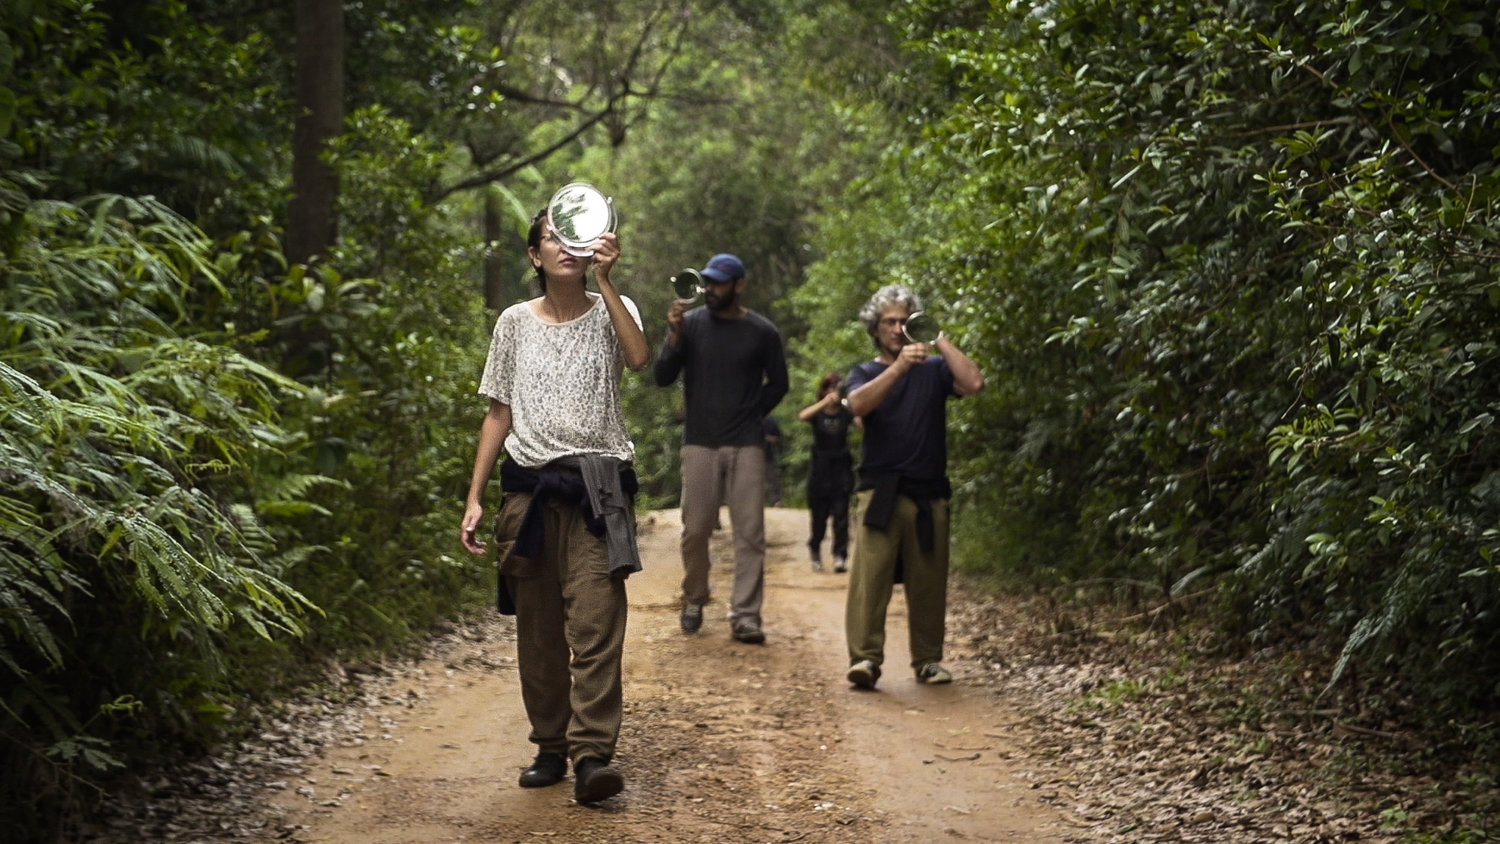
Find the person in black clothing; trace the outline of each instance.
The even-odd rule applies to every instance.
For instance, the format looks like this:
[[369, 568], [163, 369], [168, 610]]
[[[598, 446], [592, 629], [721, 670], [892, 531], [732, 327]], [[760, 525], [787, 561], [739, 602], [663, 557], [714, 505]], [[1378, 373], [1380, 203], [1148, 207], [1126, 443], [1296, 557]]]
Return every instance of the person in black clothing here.
[[799, 411], [799, 419], [811, 423], [814, 438], [807, 485], [807, 496], [811, 514], [810, 553], [813, 571], [823, 571], [821, 548], [828, 522], [832, 520], [832, 553], [835, 573], [847, 571], [849, 502], [854, 480], [848, 437], [850, 426], [858, 424], [842, 396], [842, 376], [831, 372], [821, 379], [817, 401]]
[[855, 553], [846, 596], [846, 636], [850, 661], [847, 679], [856, 687], [872, 690], [881, 673], [887, 607], [896, 582], [904, 583], [912, 668], [919, 683], [949, 683], [953, 676], [941, 663], [945, 635], [946, 591], [949, 563], [949, 500], [952, 492], [946, 472], [946, 401], [977, 394], [986, 386], [982, 371], [944, 334], [931, 343], [911, 342], [904, 334], [905, 321], [923, 308], [920, 299], [904, 285], [891, 285], [878, 290], [860, 311], [860, 318], [878, 349], [877, 358], [854, 367], [848, 378], [850, 411], [863, 420], [864, 432], [855, 507]]
[[782, 491], [779, 467], [780, 454], [783, 441], [782, 429], [774, 416], [767, 415], [763, 422], [765, 459], [766, 460], [767, 497], [771, 506], [782, 506]]
[[683, 300], [674, 301], [667, 314], [669, 331], [653, 368], [657, 385], [670, 386], [681, 374], [684, 385], [684, 442], [681, 454], [681, 515], [683, 526], [681, 549], [684, 568], [681, 626], [684, 632], [696, 633], [703, 623], [703, 608], [710, 596], [709, 540], [718, 517], [719, 501], [727, 497], [735, 548], [735, 567], [730, 609], [731, 635], [738, 641], [755, 644], [764, 643], [761, 613], [764, 593], [766, 465], [763, 422], [788, 391], [788, 377], [781, 335], [773, 322], [740, 302], [748, 283], [742, 261], [731, 254], [717, 254], [701, 272], [705, 282], [705, 305], [688, 310]]

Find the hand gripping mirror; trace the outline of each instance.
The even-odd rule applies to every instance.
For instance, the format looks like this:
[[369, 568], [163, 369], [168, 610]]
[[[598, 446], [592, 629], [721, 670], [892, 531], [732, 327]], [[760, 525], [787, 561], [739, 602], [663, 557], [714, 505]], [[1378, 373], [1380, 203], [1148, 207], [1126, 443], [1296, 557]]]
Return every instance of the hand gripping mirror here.
[[574, 182], [563, 186], [552, 197], [547, 206], [547, 218], [549, 226], [567, 253], [579, 257], [592, 257], [594, 245], [602, 235], [615, 230], [617, 222], [612, 200], [590, 183]]
[[909, 342], [930, 344], [935, 342], [943, 335], [940, 326], [936, 318], [930, 314], [922, 311], [918, 311], [911, 314], [903, 324], [903, 333]]
[[696, 300], [705, 290], [703, 277], [698, 270], [691, 268], [686, 268], [670, 278], [669, 280], [677, 299], [690, 302]]

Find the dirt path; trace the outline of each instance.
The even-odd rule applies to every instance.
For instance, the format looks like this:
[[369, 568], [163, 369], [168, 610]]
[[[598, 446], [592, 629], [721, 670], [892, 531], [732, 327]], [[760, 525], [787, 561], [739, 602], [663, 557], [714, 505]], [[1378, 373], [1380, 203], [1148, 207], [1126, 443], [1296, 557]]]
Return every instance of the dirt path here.
[[[624, 793], [592, 808], [573, 804], [571, 779], [549, 789], [521, 790], [515, 780], [532, 755], [515, 675], [510, 619], [494, 616], [462, 639], [463, 644], [393, 681], [378, 706], [268, 793], [281, 830], [295, 841], [418, 844], [437, 842], [860, 842], [999, 841], [1062, 842], [1066, 823], [1038, 800], [1026, 777], [1027, 763], [1008, 736], [1017, 718], [962, 661], [950, 661], [958, 680], [945, 688], [918, 685], [906, 669], [904, 604], [892, 601], [886, 672], [877, 692], [854, 692], [844, 679], [843, 575], [811, 573], [805, 551], [806, 511], [768, 510], [767, 643], [760, 647], [732, 641], [725, 616], [729, 564], [714, 566], [715, 597], [700, 633], [689, 637], [678, 629], [678, 513], [664, 510], [643, 517], [640, 541], [647, 570], [631, 579], [625, 679], [626, 716], [616, 760], [628, 780]], [[715, 536], [715, 561], [729, 559], [727, 530]]]

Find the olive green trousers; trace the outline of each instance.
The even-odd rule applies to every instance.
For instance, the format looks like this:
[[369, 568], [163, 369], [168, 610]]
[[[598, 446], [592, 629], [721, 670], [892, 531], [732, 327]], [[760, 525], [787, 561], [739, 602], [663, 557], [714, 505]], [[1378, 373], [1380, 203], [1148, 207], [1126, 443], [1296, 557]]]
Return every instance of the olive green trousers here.
[[933, 548], [924, 552], [919, 541], [917, 527], [918, 506], [910, 497], [899, 496], [888, 525], [882, 530], [864, 526], [864, 515], [874, 491], [866, 490], [856, 494], [854, 506], [854, 549], [846, 596], [845, 626], [850, 665], [865, 659], [880, 667], [884, 659], [887, 611], [893, 592], [899, 558], [907, 609], [911, 662], [913, 669], [942, 660], [945, 634], [947, 585], [949, 566], [949, 503], [945, 498], [931, 501], [933, 525]]

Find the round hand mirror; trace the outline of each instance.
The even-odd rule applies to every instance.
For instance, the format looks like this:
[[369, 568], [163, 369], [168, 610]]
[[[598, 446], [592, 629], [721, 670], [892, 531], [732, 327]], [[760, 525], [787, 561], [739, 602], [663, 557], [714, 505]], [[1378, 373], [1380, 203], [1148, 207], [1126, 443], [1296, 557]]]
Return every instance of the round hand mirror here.
[[594, 186], [583, 182], [574, 182], [561, 187], [548, 202], [548, 223], [566, 253], [579, 257], [590, 257], [594, 254], [592, 247], [602, 235], [615, 229], [616, 217], [611, 199]]
[[675, 296], [678, 300], [691, 301], [695, 300], [704, 292], [703, 277], [697, 269], [687, 268], [670, 278], [670, 282], [673, 288]]
[[903, 324], [903, 332], [909, 342], [918, 343], [934, 343], [943, 335], [936, 317], [922, 311], [917, 311], [909, 316]]

